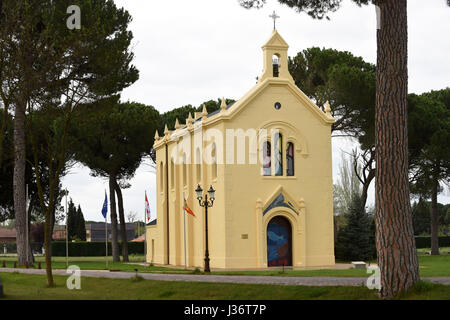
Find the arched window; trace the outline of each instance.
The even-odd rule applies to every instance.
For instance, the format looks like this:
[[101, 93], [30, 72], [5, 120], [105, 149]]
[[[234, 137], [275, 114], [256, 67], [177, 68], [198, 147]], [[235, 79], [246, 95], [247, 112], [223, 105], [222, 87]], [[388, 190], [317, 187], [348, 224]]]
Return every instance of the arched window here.
[[175, 181], [174, 177], [175, 179], [174, 175], [175, 177], [174, 163], [173, 159], [171, 159], [170, 170], [171, 180], [170, 178], [171, 183], [172, 184], [170, 184], [173, 189], [174, 187], [174, 181]]
[[212, 161], [213, 159], [212, 168], [212, 177], [213, 179], [217, 178], [218, 171], [217, 164], [217, 158], [216, 145], [217, 144], [213, 143], [212, 148]]
[[279, 56], [276, 54], [272, 56], [273, 66], [273, 77], [279, 77]]
[[287, 145], [286, 153], [287, 167], [286, 175], [289, 176], [294, 176], [294, 144], [291, 142], [290, 141]]
[[187, 176], [186, 159], [186, 154], [183, 154], [183, 186], [186, 186], [187, 184]]
[[278, 176], [282, 176], [283, 174], [283, 158], [282, 145], [283, 147], [282, 139], [282, 135], [279, 133], [277, 133], [274, 138], [274, 155], [275, 175]]
[[269, 141], [265, 141], [263, 145], [263, 175], [266, 176], [270, 176], [271, 174], [271, 144]]
[[200, 151], [197, 147], [196, 154], [196, 173], [197, 181], [200, 182], [201, 180], [201, 163], [202, 161]]

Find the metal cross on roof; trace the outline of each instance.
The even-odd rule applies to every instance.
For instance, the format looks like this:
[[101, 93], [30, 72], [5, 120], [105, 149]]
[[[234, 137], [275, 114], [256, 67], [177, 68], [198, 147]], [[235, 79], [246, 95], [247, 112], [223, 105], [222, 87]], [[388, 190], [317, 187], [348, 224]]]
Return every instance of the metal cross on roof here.
[[280, 18], [281, 17], [277, 15], [275, 11], [273, 11], [272, 15], [268, 16], [274, 20], [274, 31], [276, 28], [276, 19]]

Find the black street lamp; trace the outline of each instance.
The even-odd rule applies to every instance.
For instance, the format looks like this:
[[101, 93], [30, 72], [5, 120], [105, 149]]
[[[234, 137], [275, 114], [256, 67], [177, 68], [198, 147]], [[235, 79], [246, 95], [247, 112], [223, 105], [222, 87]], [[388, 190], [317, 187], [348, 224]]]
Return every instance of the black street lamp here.
[[[210, 272], [210, 267], [209, 263], [210, 261], [209, 257], [208, 242], [208, 207], [212, 207], [215, 199], [215, 191], [211, 184], [210, 188], [205, 195], [204, 201], [203, 198], [203, 189], [202, 189], [199, 184], [197, 188], [195, 191], [197, 195], [197, 198], [201, 207], [205, 207], [205, 233], [206, 237], [205, 258], [205, 265], [204, 272]], [[208, 193], [209, 195], [210, 200], [208, 200]]]

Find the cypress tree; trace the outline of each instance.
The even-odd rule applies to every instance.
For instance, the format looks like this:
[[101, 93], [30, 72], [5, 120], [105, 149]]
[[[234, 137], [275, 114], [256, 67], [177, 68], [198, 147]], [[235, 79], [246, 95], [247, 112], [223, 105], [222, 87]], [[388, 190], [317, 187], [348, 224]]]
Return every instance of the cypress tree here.
[[85, 221], [80, 205], [78, 205], [77, 214], [77, 237], [82, 241], [86, 241], [86, 234]]
[[74, 240], [77, 236], [77, 228], [78, 230], [77, 223], [77, 213], [76, 208], [71, 198], [68, 205], [68, 210], [67, 214], [68, 214], [67, 220], [68, 236], [69, 240]]

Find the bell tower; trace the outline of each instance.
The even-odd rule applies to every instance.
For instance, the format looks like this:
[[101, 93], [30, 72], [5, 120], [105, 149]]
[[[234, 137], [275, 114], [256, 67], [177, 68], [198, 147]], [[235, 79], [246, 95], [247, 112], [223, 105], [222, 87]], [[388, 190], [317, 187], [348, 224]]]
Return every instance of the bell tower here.
[[277, 31], [278, 30], [274, 29], [270, 38], [262, 47], [263, 51], [264, 67], [263, 73], [259, 80], [259, 81], [263, 81], [267, 78], [279, 78], [294, 81], [288, 70], [288, 55], [287, 53], [289, 46]]

